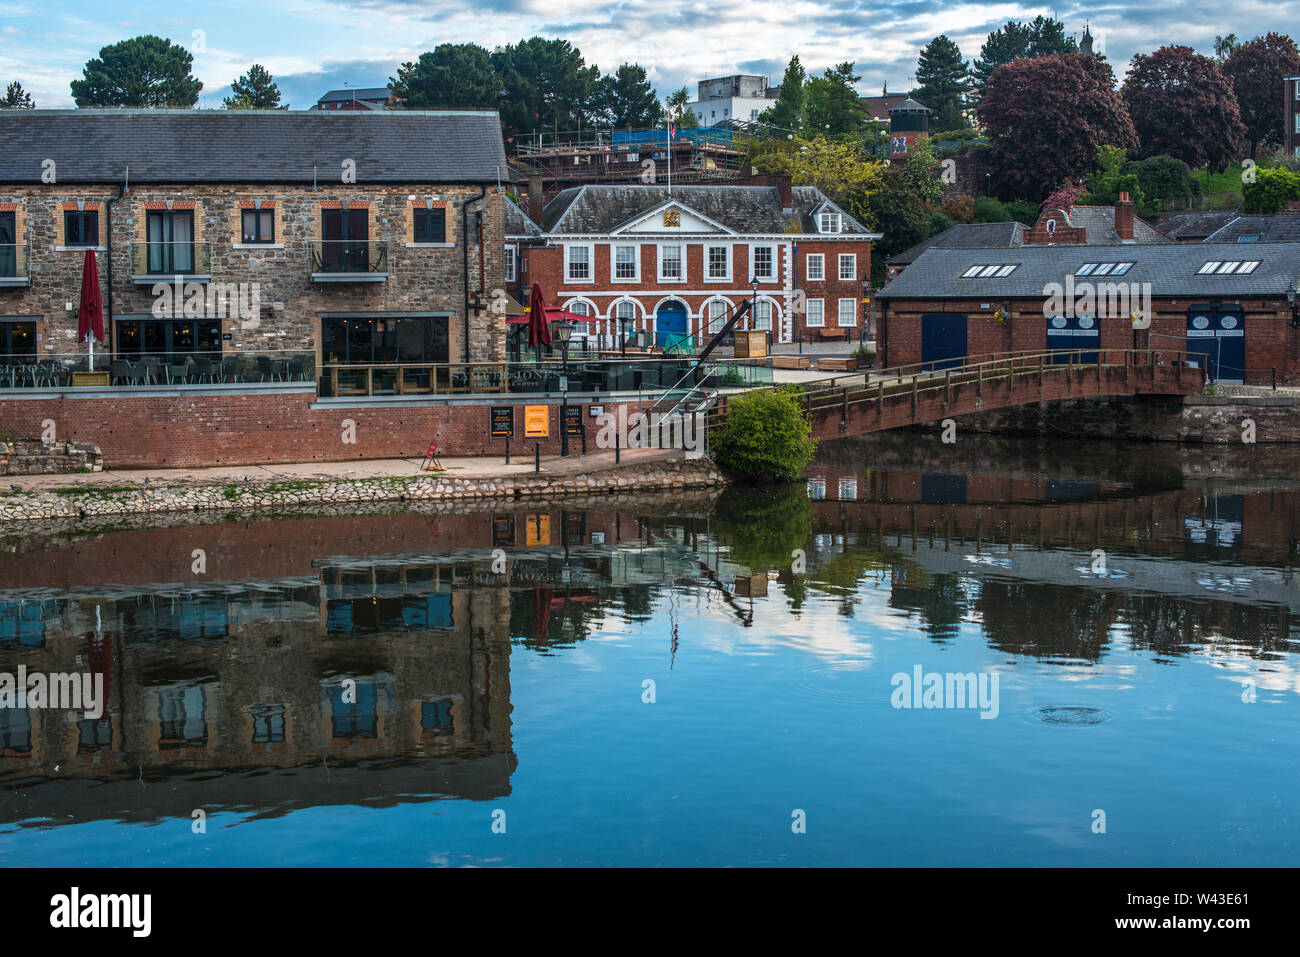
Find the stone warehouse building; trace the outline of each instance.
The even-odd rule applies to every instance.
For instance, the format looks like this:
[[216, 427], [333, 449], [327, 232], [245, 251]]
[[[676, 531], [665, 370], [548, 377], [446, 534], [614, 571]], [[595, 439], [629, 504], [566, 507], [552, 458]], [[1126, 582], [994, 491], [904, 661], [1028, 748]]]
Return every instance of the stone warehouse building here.
[[505, 201], [499, 184], [505, 161], [497, 114], [488, 112], [310, 111], [0, 111], [0, 357], [11, 364], [54, 355], [85, 354], [75, 337], [85, 249], [96, 255], [104, 306], [106, 347], [112, 358], [152, 357], [171, 364], [195, 356], [208, 363], [245, 353], [295, 353], [296, 369], [309, 379], [313, 363], [488, 361], [504, 357], [504, 322], [483, 307], [503, 281]]
[[1296, 302], [1300, 283], [1300, 243], [1231, 243], [928, 249], [881, 291], [880, 341], [885, 365], [928, 363], [939, 369], [956, 365], [965, 357], [1022, 351], [1058, 350], [1078, 353], [1082, 361], [1095, 361], [1098, 350], [1156, 349], [1187, 353], [1187, 359], [1205, 367], [1211, 381], [1268, 384], [1275, 370], [1278, 382], [1300, 383], [1300, 314]]
[[652, 343], [698, 349], [743, 300], [756, 301], [755, 311], [738, 328], [769, 331], [774, 342], [854, 340], [861, 336], [863, 285], [869, 280], [871, 240], [880, 239], [814, 187], [791, 187], [789, 177], [756, 177], [755, 184], [674, 187], [642, 185], [586, 186], [564, 190], [546, 206], [539, 224], [512, 205], [506, 237], [507, 271], [523, 295], [532, 283], [539, 283], [547, 299], [599, 320], [574, 330], [612, 348], [622, 333], [647, 333]]

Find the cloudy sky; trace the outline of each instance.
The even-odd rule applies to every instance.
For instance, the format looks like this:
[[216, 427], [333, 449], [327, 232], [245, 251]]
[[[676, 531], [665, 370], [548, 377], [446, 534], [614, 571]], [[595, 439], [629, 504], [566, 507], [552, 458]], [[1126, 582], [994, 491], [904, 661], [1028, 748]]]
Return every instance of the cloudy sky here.
[[605, 72], [628, 60], [645, 66], [662, 94], [702, 78], [738, 72], [768, 74], [777, 82], [790, 55], [797, 52], [811, 73], [843, 60], [856, 60], [862, 93], [879, 93], [883, 83], [898, 92], [910, 85], [920, 47], [937, 34], [946, 33], [973, 59], [986, 34], [1009, 19], [1031, 19], [1039, 13], [1057, 16], [1076, 37], [1087, 19], [1101, 49], [1120, 75], [1133, 54], [1175, 41], [1212, 54], [1215, 34], [1254, 35], [1272, 30], [1300, 35], [1300, 0], [1240, 0], [1230, 6], [1171, 0], [1051, 7], [1008, 2], [938, 4], [921, 0], [868, 3], [861, 0], [457, 0], [191, 0], [160, 17], [160, 4], [118, 0], [49, 0], [42, 4], [0, 1], [0, 83], [19, 79], [41, 107], [71, 107], [69, 84], [103, 45], [150, 32], [187, 46], [194, 54], [194, 73], [204, 84], [200, 105], [218, 107], [233, 79], [257, 61], [270, 69], [293, 108], [307, 108], [328, 88], [384, 86], [399, 64], [443, 42], [476, 42], [489, 48], [536, 34], [567, 39]]

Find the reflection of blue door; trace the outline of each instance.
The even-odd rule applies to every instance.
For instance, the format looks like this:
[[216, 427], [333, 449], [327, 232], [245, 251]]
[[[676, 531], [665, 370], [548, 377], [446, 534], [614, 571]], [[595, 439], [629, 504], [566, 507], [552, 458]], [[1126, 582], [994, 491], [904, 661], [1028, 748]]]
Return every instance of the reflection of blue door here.
[[1099, 325], [1095, 317], [1058, 315], [1047, 320], [1046, 337], [1046, 349], [1060, 352], [1052, 358], [1054, 364], [1073, 362], [1094, 363], [1099, 359], [1097, 351], [1100, 346]]
[[656, 343], [660, 348], [674, 346], [686, 337], [687, 329], [687, 308], [680, 302], [673, 301], [662, 304], [656, 312]]
[[967, 353], [967, 317], [963, 314], [924, 314], [922, 320], [921, 361], [937, 370], [958, 365]]
[[1240, 383], [1244, 381], [1245, 362], [1244, 317], [1238, 306], [1194, 305], [1189, 312], [1187, 320], [1187, 348], [1189, 361], [1197, 363], [1207, 370], [1207, 381]]
[[949, 474], [921, 473], [921, 501], [925, 503], [965, 503], [967, 499], [967, 474]]

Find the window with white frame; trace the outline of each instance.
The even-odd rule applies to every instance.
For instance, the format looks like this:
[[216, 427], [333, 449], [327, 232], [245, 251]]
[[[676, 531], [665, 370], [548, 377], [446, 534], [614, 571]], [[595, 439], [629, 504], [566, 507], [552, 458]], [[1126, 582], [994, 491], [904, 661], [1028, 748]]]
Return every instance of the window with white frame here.
[[848, 501], [857, 500], [857, 478], [840, 478], [838, 481], [838, 499]]
[[629, 300], [622, 300], [616, 304], [615, 311], [615, 318], [620, 329], [624, 329], [629, 332], [633, 331], [635, 327], [636, 309], [634, 303]]
[[772, 280], [776, 278], [775, 267], [775, 246], [752, 246], [752, 277], [761, 280]]
[[591, 246], [565, 246], [566, 272], [567, 280], [571, 282], [591, 282], [593, 278], [591, 263]]
[[682, 258], [682, 245], [664, 245], [659, 247], [659, 281], [681, 281], [684, 277]]
[[614, 281], [636, 281], [639, 277], [639, 264], [638, 247], [634, 245], [615, 245], [614, 250], [614, 273], [612, 277]]
[[855, 254], [839, 254], [838, 259], [838, 276], [839, 280], [856, 280], [856, 270], [857, 258]]
[[824, 299], [806, 299], [806, 325], [809, 327], [824, 327]]
[[706, 246], [706, 278], [710, 280], [730, 280], [731, 268], [730, 246]]
[[516, 278], [516, 269], [517, 247], [512, 245], [505, 248], [505, 282], [514, 282]]
[[772, 327], [773, 305], [771, 300], [759, 299], [754, 307], [755, 319], [752, 328], [755, 330], [770, 330]]
[[[596, 323], [574, 323], [573, 338], [580, 341], [595, 337], [598, 327]], [[578, 315], [588, 316], [592, 314], [590, 305], [582, 301], [570, 301], [564, 304], [568, 311]]]
[[708, 332], [714, 334], [719, 333], [725, 324], [727, 316], [727, 303], [720, 300], [713, 300], [707, 304]]
[[806, 279], [810, 281], [820, 281], [824, 280], [824, 254], [809, 254], [806, 258]]
[[856, 314], [857, 300], [850, 298], [841, 298], [838, 302], [838, 327], [856, 327]]
[[838, 233], [842, 231], [842, 220], [839, 212], [826, 210], [820, 213], [818, 219], [819, 231], [823, 233]]

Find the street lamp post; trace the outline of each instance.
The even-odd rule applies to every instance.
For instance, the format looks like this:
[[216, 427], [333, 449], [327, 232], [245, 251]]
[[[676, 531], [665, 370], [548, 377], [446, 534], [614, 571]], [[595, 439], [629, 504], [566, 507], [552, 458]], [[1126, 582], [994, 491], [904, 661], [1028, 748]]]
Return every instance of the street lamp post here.
[[566, 320], [553, 323], [552, 328], [552, 335], [561, 347], [563, 367], [562, 378], [562, 402], [560, 420], [561, 442], [561, 457], [567, 457], [569, 453], [568, 446], [568, 437], [565, 419], [567, 410], [567, 361], [569, 344], [574, 328], [573, 323]]
[[757, 294], [759, 286], [758, 276], [755, 274], [751, 279], [752, 290], [751, 311], [751, 327], [757, 330]]

